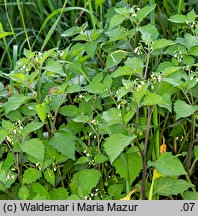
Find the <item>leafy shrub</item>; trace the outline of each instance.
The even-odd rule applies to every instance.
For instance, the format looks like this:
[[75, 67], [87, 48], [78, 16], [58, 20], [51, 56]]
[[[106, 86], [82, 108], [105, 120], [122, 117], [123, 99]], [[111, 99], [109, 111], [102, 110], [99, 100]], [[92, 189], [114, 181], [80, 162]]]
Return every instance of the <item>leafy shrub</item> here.
[[132, 195], [134, 199], [191, 199], [197, 199], [196, 164], [198, 159], [197, 134], [197, 99], [198, 92], [196, 63], [198, 48], [196, 15], [193, 9], [185, 15], [174, 15], [169, 18], [170, 23], [185, 26], [186, 31], [171, 40], [164, 37], [159, 31], [155, 23], [150, 23], [148, 17], [155, 9], [156, 4], [140, 8], [119, 4], [109, 10], [105, 16], [106, 22], [103, 28], [88, 29], [88, 25], [74, 26], [61, 33], [61, 37], [71, 40], [71, 44], [63, 50], [55, 48], [40, 52], [24, 49], [24, 57], [17, 61], [14, 70], [9, 73], [0, 73], [1, 77], [9, 80], [9, 84], [0, 86], [1, 107], [0, 148], [1, 159], [0, 180], [1, 199], [120, 199], [129, 194], [134, 188], [138, 190]]

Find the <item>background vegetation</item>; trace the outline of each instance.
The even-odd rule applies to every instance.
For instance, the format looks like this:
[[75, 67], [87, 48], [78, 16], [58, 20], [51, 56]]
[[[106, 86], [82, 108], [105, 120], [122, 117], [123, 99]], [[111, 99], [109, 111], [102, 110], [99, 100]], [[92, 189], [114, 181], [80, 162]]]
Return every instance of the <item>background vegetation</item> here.
[[0, 119], [0, 199], [158, 199], [198, 199], [198, 178], [197, 174], [198, 148], [197, 142], [198, 80], [197, 66], [198, 44], [197, 0], [162, 0], [119, 1], [103, 0], [89, 1], [78, 0], [58, 1], [44, 0], [14, 1], [0, 0]]

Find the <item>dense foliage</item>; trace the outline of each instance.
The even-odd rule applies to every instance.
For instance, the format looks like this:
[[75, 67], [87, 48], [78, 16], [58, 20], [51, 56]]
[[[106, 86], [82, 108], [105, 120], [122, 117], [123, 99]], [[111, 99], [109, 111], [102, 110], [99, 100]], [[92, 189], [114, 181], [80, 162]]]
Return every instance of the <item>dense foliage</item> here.
[[[0, 78], [0, 199], [135, 199], [198, 199], [197, 165], [198, 153], [197, 113], [198, 109], [198, 75], [197, 68], [198, 46], [198, 26], [195, 1], [107, 1], [103, 0], [91, 1], [17, 1], [11, 2], [5, 0], [1, 2], [0, 44], [2, 52]], [[18, 20], [13, 14], [20, 14]]]

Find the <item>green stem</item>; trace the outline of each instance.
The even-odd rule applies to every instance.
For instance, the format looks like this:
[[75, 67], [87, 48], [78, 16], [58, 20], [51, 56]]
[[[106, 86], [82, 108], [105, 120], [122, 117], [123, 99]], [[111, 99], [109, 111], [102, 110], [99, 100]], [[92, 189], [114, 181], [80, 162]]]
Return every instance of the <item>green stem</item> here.
[[93, 28], [95, 29], [95, 18], [93, 12], [91, 1], [92, 0], [88, 0], [88, 4], [90, 13], [90, 16]]
[[188, 172], [189, 172], [191, 164], [191, 157], [193, 149], [195, 136], [195, 118], [197, 118], [193, 115], [192, 114], [191, 120], [192, 124], [191, 122], [191, 137], [189, 147], [187, 152], [186, 161], [186, 167]]
[[154, 128], [155, 134], [154, 132], [155, 136], [155, 155], [156, 159], [158, 159], [160, 152], [160, 134], [159, 130], [158, 115], [158, 111], [157, 106], [154, 106], [153, 111], [153, 120]]
[[24, 30], [25, 34], [29, 49], [31, 52], [31, 47], [29, 39], [27, 32], [27, 29], [26, 28], [24, 19], [20, 4], [20, 0], [17, 0], [17, 4], [21, 18], [22, 23]]
[[152, 111], [150, 106], [147, 107], [148, 110], [147, 114], [148, 116], [147, 121], [147, 125], [145, 138], [144, 147], [142, 162], [143, 162], [143, 166], [142, 183], [141, 189], [142, 193], [142, 199], [145, 200], [146, 184], [147, 168], [146, 164], [147, 162], [147, 150], [149, 138], [150, 127], [151, 123], [151, 115]]

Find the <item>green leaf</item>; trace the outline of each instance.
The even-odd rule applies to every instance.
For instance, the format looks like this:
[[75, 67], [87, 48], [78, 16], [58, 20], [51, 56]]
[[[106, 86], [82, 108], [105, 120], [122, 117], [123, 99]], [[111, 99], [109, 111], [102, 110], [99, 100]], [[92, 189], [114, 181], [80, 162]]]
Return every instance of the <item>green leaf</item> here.
[[91, 121], [91, 117], [90, 117], [86, 115], [81, 115], [77, 116], [74, 118], [73, 119], [74, 123], [75, 122], [81, 123], [79, 122], [85, 123], [89, 123]]
[[197, 160], [198, 158], [198, 146], [197, 144], [194, 148], [194, 154]]
[[191, 47], [189, 51], [189, 55], [198, 56], [198, 46], [195, 46]]
[[[2, 119], [2, 126], [5, 130], [12, 131], [14, 129], [14, 125], [9, 121]], [[6, 133], [6, 132], [5, 131], [5, 133]]]
[[85, 156], [81, 156], [75, 163], [75, 165], [88, 163], [89, 162], [89, 158]]
[[145, 84], [141, 85], [141, 88], [137, 88], [136, 91], [135, 89], [133, 93], [135, 101], [139, 104], [142, 99], [146, 93], [147, 89], [148, 89], [149, 85], [148, 83], [143, 83]]
[[81, 171], [79, 171], [73, 175], [73, 177], [69, 186], [70, 186], [70, 189], [73, 194], [77, 194], [82, 197], [89, 195], [94, 187], [96, 187], [100, 179], [101, 175], [101, 174], [98, 170], [92, 169], [85, 169]]
[[7, 32], [0, 30], [0, 39], [5, 37], [9, 35], [10, 35], [14, 34], [11, 32]]
[[138, 73], [142, 74], [144, 66], [143, 61], [139, 58], [136, 57], [132, 58], [129, 57], [125, 62], [125, 65], [130, 67], [132, 70], [132, 74], [137, 73], [135, 74], [140, 74]]
[[109, 29], [111, 29], [121, 24], [123, 24], [121, 23], [125, 20], [125, 16], [121, 14], [117, 14], [113, 16], [110, 21]]
[[114, 133], [116, 134], [112, 134], [109, 138], [107, 138], [103, 145], [105, 150], [105, 151], [109, 157], [111, 163], [111, 165], [114, 161], [120, 154], [124, 149], [127, 146], [137, 137], [135, 135], [127, 136], [120, 133]]
[[9, 132], [5, 130], [1, 127], [0, 128], [0, 144], [4, 141], [7, 136], [8, 136]]
[[155, 9], [156, 5], [157, 4], [152, 4], [154, 5], [147, 6], [137, 11], [137, 19], [139, 23], [145, 18], [147, 17], [149, 13]]
[[68, 197], [68, 193], [66, 189], [62, 187], [58, 187], [60, 188], [55, 188], [50, 190], [49, 192], [50, 196], [50, 200], [66, 200]]
[[157, 39], [159, 35], [158, 29], [156, 28], [157, 27], [151, 24], [148, 24], [142, 27], [138, 27], [137, 30], [138, 31], [140, 31], [142, 36], [142, 40], [145, 42], [149, 42], [157, 40]]
[[121, 114], [121, 110], [116, 108], [111, 108], [108, 110], [103, 112], [102, 115], [102, 119], [106, 120], [104, 121], [108, 123], [108, 126], [115, 124], [117, 124], [121, 123], [122, 118]]
[[94, 164], [98, 164], [103, 163], [106, 161], [108, 161], [108, 157], [102, 154], [98, 154], [94, 156]]
[[168, 46], [175, 44], [175, 42], [170, 40], [168, 40], [164, 38], [162, 39], [161, 39], [154, 41], [153, 48], [153, 50], [160, 49], [162, 49]]
[[163, 196], [167, 196], [180, 194], [187, 190], [189, 188], [194, 186], [194, 185], [184, 180], [176, 179], [168, 177], [160, 177], [156, 179], [154, 183], [154, 194], [162, 195]]
[[36, 52], [33, 52], [29, 50], [28, 51], [25, 47], [23, 53], [27, 59], [32, 59], [34, 57], [35, 53]]
[[40, 122], [31, 122], [25, 126], [22, 130], [22, 134], [25, 135], [26, 135], [32, 132], [37, 130], [42, 127], [43, 127], [44, 124]]
[[159, 173], [165, 176], [176, 176], [185, 175], [187, 174], [181, 162], [177, 157], [172, 155], [173, 154], [169, 152], [165, 152], [159, 156], [158, 160], [154, 161], [155, 162], [148, 161], [148, 166], [152, 166], [156, 168]]
[[7, 155], [6, 160], [5, 158], [2, 166], [1, 169], [8, 171], [9, 171], [12, 166], [13, 166], [15, 159], [12, 153], [10, 152], [8, 152]]
[[120, 196], [123, 190], [123, 184], [112, 184], [114, 185], [110, 185], [108, 189], [108, 194], [115, 199], [118, 198], [120, 198]]
[[29, 196], [30, 195], [29, 190], [25, 185], [22, 185], [19, 190], [18, 192], [18, 196], [20, 200], [27, 200]]
[[174, 110], [176, 113], [176, 120], [179, 120], [177, 119], [188, 117], [192, 115], [198, 110], [198, 106], [196, 105], [192, 106], [194, 105], [190, 105], [186, 103], [187, 102], [181, 100], [177, 100], [174, 104]]
[[141, 157], [138, 153], [134, 152], [135, 153], [126, 153], [120, 154], [120, 156], [116, 158], [112, 165], [116, 168], [116, 174], [117, 172], [120, 176], [121, 177], [127, 180], [129, 182], [130, 186], [137, 177], [138, 177], [140, 172], [142, 168], [142, 161]]
[[31, 139], [26, 141], [22, 143], [21, 143], [20, 147], [22, 151], [26, 153], [32, 157], [40, 161], [43, 161], [45, 152], [45, 147], [42, 141], [37, 138], [33, 138]]
[[44, 200], [48, 199], [49, 201], [50, 197], [50, 196], [48, 192], [44, 186], [43, 186], [38, 182], [34, 182], [33, 184], [32, 182], [32, 186], [30, 194], [31, 196], [28, 198], [31, 200]]
[[78, 108], [74, 105], [67, 105], [62, 107], [61, 107], [59, 111], [60, 114], [64, 116], [67, 116], [72, 117], [80, 115], [80, 112]]
[[63, 32], [60, 36], [65, 37], [73, 36], [80, 33], [81, 32], [81, 28], [77, 27], [78, 26], [74, 26], [70, 28]]
[[134, 73], [134, 69], [133, 71], [132, 68], [128, 66], [122, 66], [124, 67], [120, 67], [114, 72], [113, 72], [111, 76], [114, 78], [121, 76], [130, 75], [130, 76]]
[[71, 85], [68, 87], [66, 91], [68, 92], [66, 93], [71, 93], [80, 92], [82, 89], [80, 85], [78, 84], [74, 84], [72, 85]]
[[184, 200], [198, 200], [198, 192], [186, 191], [185, 191], [183, 195]]
[[55, 175], [53, 170], [52, 169], [48, 169], [44, 171], [44, 177], [46, 180], [48, 182], [53, 185], [54, 188], [55, 186]]
[[13, 96], [7, 99], [9, 100], [4, 104], [5, 112], [7, 114], [11, 111], [15, 110], [21, 106], [25, 101], [27, 98], [27, 97], [21, 94]]
[[187, 21], [187, 17], [184, 15], [176, 14], [178, 15], [174, 15], [169, 18], [170, 21], [176, 23], [182, 23], [180, 24], [185, 23], [185, 25]]
[[44, 68], [48, 75], [49, 72], [63, 76], [64, 76], [66, 75], [60, 62], [56, 60], [56, 61], [52, 59], [48, 59], [46, 62], [46, 64]]
[[23, 184], [29, 184], [37, 181], [37, 180], [41, 178], [42, 174], [43, 173], [39, 170], [35, 168], [29, 168], [25, 170], [23, 176]]
[[75, 144], [76, 142], [74, 138], [70, 135], [66, 133], [55, 133], [53, 137], [50, 139], [49, 144], [55, 149], [62, 154], [66, 156], [71, 159], [75, 160], [75, 151], [76, 147]]
[[118, 50], [114, 52], [113, 52], [109, 54], [108, 53], [106, 64], [106, 69], [108, 69], [117, 65], [122, 61], [122, 59], [126, 57], [127, 54], [128, 53], [122, 50]]
[[126, 39], [126, 35], [123, 30], [125, 28], [123, 26], [123, 29], [121, 27], [119, 28], [112, 29], [104, 33], [108, 35], [110, 39], [109, 42], [112, 41], [116, 41]]
[[172, 103], [170, 97], [170, 95], [165, 93], [166, 94], [160, 95], [153, 93], [148, 93], [145, 97], [143, 101], [143, 105], [149, 106], [158, 105], [161, 107], [167, 108], [171, 113], [172, 107]]
[[191, 22], [195, 21], [197, 15], [196, 14], [193, 8], [187, 15], [188, 22], [193, 23]]
[[36, 110], [39, 117], [42, 122], [44, 123], [46, 118], [46, 103], [41, 103], [43, 104], [37, 104], [36, 106]]

